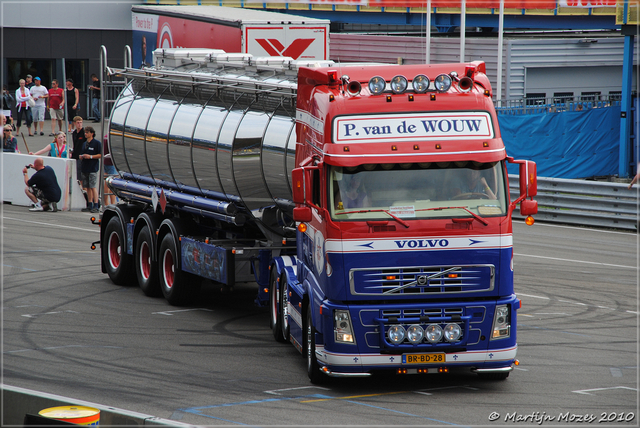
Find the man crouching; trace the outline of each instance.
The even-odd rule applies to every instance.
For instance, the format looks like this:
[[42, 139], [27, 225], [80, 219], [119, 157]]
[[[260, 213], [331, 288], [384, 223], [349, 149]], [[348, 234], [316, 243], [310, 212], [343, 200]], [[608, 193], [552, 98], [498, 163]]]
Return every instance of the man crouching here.
[[[57, 211], [57, 203], [61, 198], [61, 190], [58, 184], [54, 170], [49, 166], [44, 166], [43, 158], [37, 157], [32, 165], [28, 165], [23, 168], [24, 181], [26, 185], [25, 192], [27, 196], [33, 203], [29, 211]], [[28, 168], [35, 168], [36, 172], [30, 179], [28, 176]]]

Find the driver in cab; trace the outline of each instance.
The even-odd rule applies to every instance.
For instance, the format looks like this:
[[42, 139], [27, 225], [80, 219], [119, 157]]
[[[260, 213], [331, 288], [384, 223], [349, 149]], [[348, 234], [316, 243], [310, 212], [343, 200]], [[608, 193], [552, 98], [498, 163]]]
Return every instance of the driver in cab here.
[[481, 171], [476, 169], [463, 169], [460, 172], [452, 187], [453, 195], [452, 199], [474, 199], [475, 197], [486, 198], [494, 200], [498, 198], [497, 197], [488, 184], [484, 176], [482, 176]]

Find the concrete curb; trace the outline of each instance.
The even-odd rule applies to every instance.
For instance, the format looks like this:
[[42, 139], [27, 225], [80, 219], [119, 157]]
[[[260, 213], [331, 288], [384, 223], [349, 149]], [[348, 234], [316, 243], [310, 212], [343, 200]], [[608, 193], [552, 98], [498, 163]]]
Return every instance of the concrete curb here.
[[0, 422], [1, 427], [23, 427], [24, 418], [27, 413], [37, 415], [39, 411], [50, 407], [70, 405], [86, 406], [100, 409], [100, 419], [99, 426], [157, 426], [192, 427], [196, 426], [153, 416], [89, 402], [81, 400], [77, 400], [67, 397], [35, 391], [23, 388], [0, 384], [0, 389], [2, 396], [2, 414]]

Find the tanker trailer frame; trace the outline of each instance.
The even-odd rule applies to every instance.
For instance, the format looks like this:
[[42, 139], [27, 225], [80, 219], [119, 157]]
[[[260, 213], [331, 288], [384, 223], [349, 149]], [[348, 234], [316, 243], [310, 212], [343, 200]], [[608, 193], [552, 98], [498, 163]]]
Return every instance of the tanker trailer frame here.
[[[203, 277], [229, 288], [242, 281], [258, 283], [257, 304], [268, 304], [274, 340], [290, 342], [306, 357], [310, 381], [319, 383], [327, 377], [369, 376], [375, 373], [422, 374], [467, 370], [492, 379], [506, 379], [516, 362], [516, 311], [521, 305], [513, 290], [512, 214], [518, 204], [524, 216], [537, 212], [535, 163], [510, 159], [502, 141], [483, 62], [408, 66], [296, 61], [283, 57], [264, 58], [199, 49], [157, 49], [152, 69], [106, 69], [128, 82], [113, 106], [109, 121], [110, 152], [119, 176], [108, 179], [108, 186], [123, 202], [105, 208], [100, 221], [102, 269], [117, 284], [137, 281], [146, 295], [164, 295], [171, 305], [191, 302]], [[506, 164], [520, 164], [520, 197], [510, 201]], [[473, 179], [481, 181], [469, 190], [452, 192]]]

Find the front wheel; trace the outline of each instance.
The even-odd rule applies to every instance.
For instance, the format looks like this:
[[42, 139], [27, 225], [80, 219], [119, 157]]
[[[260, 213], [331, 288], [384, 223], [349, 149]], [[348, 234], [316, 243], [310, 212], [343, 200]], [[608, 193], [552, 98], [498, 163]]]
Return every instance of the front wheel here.
[[310, 304], [308, 304], [304, 323], [305, 332], [304, 330], [305, 338], [305, 350], [307, 362], [307, 370], [310, 381], [314, 384], [323, 384], [326, 380], [326, 376], [320, 370], [316, 355], [315, 330], [313, 326], [312, 313]]
[[159, 252], [158, 275], [162, 293], [169, 304], [176, 306], [187, 304], [194, 298], [197, 290], [197, 277], [181, 270], [177, 248], [173, 235], [169, 233], [164, 236], [161, 243]]
[[281, 318], [279, 312], [279, 302], [280, 302], [278, 286], [278, 276], [276, 266], [271, 266], [270, 283], [270, 326], [275, 340], [282, 343], [286, 342], [282, 332]]
[[157, 261], [153, 261], [152, 246], [152, 236], [148, 226], [144, 226], [138, 235], [136, 243], [135, 254], [135, 267], [138, 283], [145, 295], [152, 297], [161, 296], [160, 284], [158, 278], [158, 274]]
[[121, 285], [129, 285], [132, 281], [132, 257], [126, 251], [126, 239], [124, 229], [120, 218], [116, 215], [109, 220], [106, 227], [103, 238], [104, 240], [101, 246], [103, 259], [107, 273], [114, 284]]

